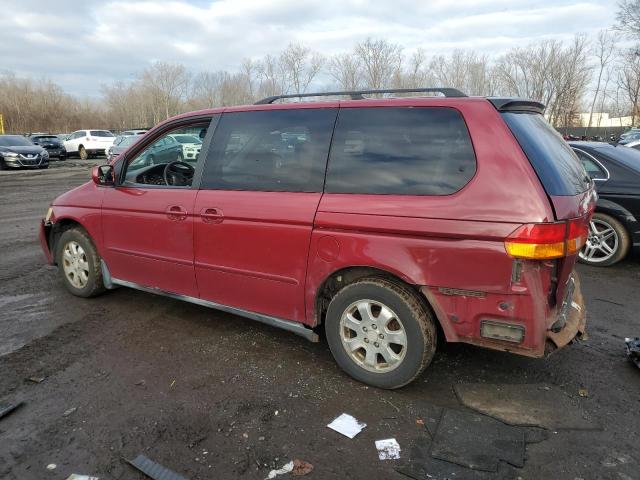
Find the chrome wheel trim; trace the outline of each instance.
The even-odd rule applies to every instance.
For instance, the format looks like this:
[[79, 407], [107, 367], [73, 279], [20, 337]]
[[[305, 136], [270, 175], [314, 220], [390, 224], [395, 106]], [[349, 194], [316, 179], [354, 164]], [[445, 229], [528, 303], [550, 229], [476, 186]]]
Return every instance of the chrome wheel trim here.
[[81, 245], [75, 241], [71, 241], [64, 245], [62, 256], [62, 266], [66, 277], [72, 286], [78, 289], [82, 289], [87, 285], [89, 278], [89, 263], [85, 252]]
[[617, 253], [619, 246], [619, 238], [614, 228], [608, 222], [598, 219], [592, 219], [589, 226], [589, 231], [587, 240], [579, 255], [581, 259], [589, 263], [599, 263], [604, 262], [610, 259]]
[[367, 299], [363, 299], [354, 302], [346, 308], [341, 317], [340, 324], [340, 337], [343, 348], [352, 361], [367, 371], [375, 373], [387, 373], [398, 367], [405, 358], [407, 347], [407, 334], [403, 324], [395, 312], [381, 302]]

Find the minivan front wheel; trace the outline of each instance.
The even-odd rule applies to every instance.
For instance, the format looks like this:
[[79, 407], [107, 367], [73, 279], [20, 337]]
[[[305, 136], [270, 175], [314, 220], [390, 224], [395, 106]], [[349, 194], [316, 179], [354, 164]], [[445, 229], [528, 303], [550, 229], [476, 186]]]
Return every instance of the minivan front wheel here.
[[103, 281], [100, 258], [88, 234], [80, 228], [72, 228], [63, 232], [57, 243], [57, 252], [56, 259], [59, 271], [66, 288], [74, 295], [81, 297], [91, 297], [103, 293], [105, 289]]
[[630, 245], [630, 240], [629, 235], [625, 228], [619, 221], [612, 217], [603, 213], [595, 212], [590, 223], [587, 241], [585, 245], [579, 253], [579, 260], [583, 263], [595, 266], [610, 266], [620, 261], [627, 255]]
[[415, 292], [406, 287], [382, 278], [367, 278], [346, 286], [333, 297], [327, 311], [325, 327], [328, 344], [336, 361], [343, 370], [356, 379], [373, 386], [390, 389], [402, 387], [416, 378], [432, 360], [436, 349], [436, 327], [431, 314]]

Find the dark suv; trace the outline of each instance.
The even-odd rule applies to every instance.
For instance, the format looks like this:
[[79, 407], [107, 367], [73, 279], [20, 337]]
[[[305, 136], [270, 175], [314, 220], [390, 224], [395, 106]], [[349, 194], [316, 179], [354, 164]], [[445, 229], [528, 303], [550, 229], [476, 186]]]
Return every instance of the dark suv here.
[[[41, 243], [50, 262], [58, 265], [62, 281], [74, 295], [90, 297], [119, 285], [168, 296], [242, 315], [318, 341], [318, 328], [324, 328], [331, 351], [341, 367], [358, 380], [384, 388], [397, 388], [415, 379], [431, 361], [439, 338], [537, 357], [569, 343], [585, 329], [585, 311], [574, 263], [585, 241], [595, 199], [593, 183], [573, 152], [542, 116], [543, 105], [527, 100], [468, 97], [454, 89], [411, 90], [444, 96], [364, 99], [364, 95], [389, 91], [345, 92], [312, 95], [351, 96], [350, 100], [283, 103], [287, 96], [272, 97], [249, 106], [206, 110], [174, 117], [153, 128], [109, 165], [94, 168], [92, 181], [55, 199], [42, 223]], [[189, 162], [170, 157], [148, 162], [149, 156], [172, 135], [193, 134], [204, 140], [196, 158]]]

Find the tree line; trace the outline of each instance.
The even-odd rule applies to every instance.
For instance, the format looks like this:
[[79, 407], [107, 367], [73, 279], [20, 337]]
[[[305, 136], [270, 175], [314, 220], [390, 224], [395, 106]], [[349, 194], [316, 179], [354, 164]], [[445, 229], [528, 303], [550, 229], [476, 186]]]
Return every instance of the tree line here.
[[499, 56], [487, 56], [471, 50], [458, 50], [446, 55], [430, 56], [421, 48], [409, 53], [400, 45], [384, 39], [369, 38], [355, 45], [351, 51], [327, 56], [300, 43], [291, 43], [280, 53], [257, 59], [246, 58], [236, 71], [189, 71], [184, 65], [161, 62], [152, 63], [131, 81], [102, 86], [101, 99], [84, 100], [66, 93], [52, 81], [20, 78], [10, 74], [0, 76], [0, 111], [4, 116], [5, 130], [13, 133], [42, 132], [67, 132], [82, 128], [120, 129], [149, 127], [173, 115], [204, 108], [252, 103], [261, 98], [279, 94], [296, 94], [314, 91], [428, 87], [433, 86], [458, 88], [469, 95], [525, 97], [540, 101], [547, 106], [547, 118], [557, 127], [574, 126], [579, 112], [590, 112], [590, 126], [598, 126], [599, 118], [593, 112], [606, 112], [615, 117], [630, 115], [636, 125], [640, 95], [640, 14], [640, 0], [625, 0], [619, 4], [618, 25], [601, 31], [592, 38], [579, 33], [570, 41], [546, 40], [523, 47], [514, 48]]

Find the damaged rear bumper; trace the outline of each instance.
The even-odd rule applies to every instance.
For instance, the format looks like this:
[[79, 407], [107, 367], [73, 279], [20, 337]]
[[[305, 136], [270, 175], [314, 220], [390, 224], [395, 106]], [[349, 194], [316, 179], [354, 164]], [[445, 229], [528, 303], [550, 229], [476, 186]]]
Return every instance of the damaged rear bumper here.
[[566, 319], [562, 328], [557, 331], [550, 329], [546, 331], [546, 340], [545, 353], [547, 354], [565, 346], [575, 340], [586, 339], [586, 310], [583, 297], [580, 286], [580, 281], [578, 275], [574, 273], [572, 277], [575, 285], [571, 297], [565, 300], [566, 305]]

